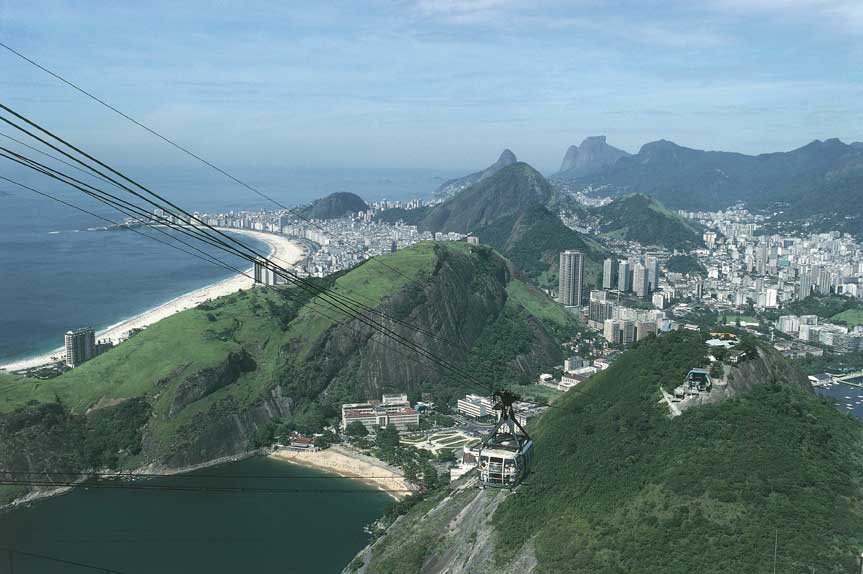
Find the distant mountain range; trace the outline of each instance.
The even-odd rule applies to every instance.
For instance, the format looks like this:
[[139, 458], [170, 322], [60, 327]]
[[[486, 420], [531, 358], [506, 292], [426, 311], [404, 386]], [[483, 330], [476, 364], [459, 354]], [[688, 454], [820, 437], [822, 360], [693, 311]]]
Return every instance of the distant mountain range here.
[[561, 165], [559, 172], [551, 177], [560, 178], [569, 178], [589, 175], [613, 164], [621, 158], [631, 154], [607, 144], [605, 136], [592, 136], [585, 139], [580, 146], [573, 145], [568, 148]]
[[623, 155], [607, 165], [592, 168], [589, 174], [575, 165], [578, 154], [563, 163], [570, 168], [555, 175], [554, 179], [566, 182], [575, 188], [605, 195], [641, 193], [654, 197], [672, 209], [709, 210], [724, 208], [740, 201], [755, 209], [775, 208], [786, 212], [786, 217], [821, 217], [845, 228], [863, 231], [863, 203], [859, 200], [863, 192], [863, 142], [846, 144], [837, 139], [817, 140], [792, 151], [756, 155], [692, 149], [664, 140], [644, 144], [636, 155]]
[[437, 197], [449, 197], [493, 175], [502, 169], [518, 162], [514, 153], [508, 149], [504, 149], [497, 161], [488, 167], [480, 171], [461, 177], [446, 181], [434, 192]]
[[369, 210], [369, 207], [365, 201], [355, 194], [346, 192], [337, 192], [316, 200], [308, 206], [300, 210], [300, 214], [307, 219], [316, 219], [321, 220], [338, 218], [348, 214]]

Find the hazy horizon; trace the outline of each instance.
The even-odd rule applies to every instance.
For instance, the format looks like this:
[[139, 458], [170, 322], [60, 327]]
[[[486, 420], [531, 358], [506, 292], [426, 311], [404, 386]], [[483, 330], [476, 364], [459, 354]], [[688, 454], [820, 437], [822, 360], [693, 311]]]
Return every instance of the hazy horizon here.
[[[607, 135], [609, 143], [632, 153], [649, 140], [667, 139], [687, 147], [754, 154], [795, 149], [817, 139], [863, 140], [861, 98], [863, 7], [849, 0], [712, 0], [696, 7], [681, 2], [659, 3], [540, 2], [528, 7], [504, 0], [336, 3], [302, 7], [271, 5], [209, 7], [196, 1], [174, 6], [160, 2], [141, 8], [94, 1], [83, 10], [64, 2], [36, 2], [36, 9], [0, 1], [0, 39], [214, 162], [234, 168], [378, 168], [471, 171], [491, 164], [505, 147], [546, 174], [557, 170], [566, 148], [592, 135]], [[187, 166], [189, 159], [2, 49], [3, 101], [119, 166]]]

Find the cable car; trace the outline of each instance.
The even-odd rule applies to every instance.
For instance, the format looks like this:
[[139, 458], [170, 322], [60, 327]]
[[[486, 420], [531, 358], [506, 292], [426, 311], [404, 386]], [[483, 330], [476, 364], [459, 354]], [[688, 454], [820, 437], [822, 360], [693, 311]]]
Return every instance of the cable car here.
[[527, 474], [531, 463], [533, 443], [528, 434], [517, 420], [512, 405], [520, 398], [510, 391], [498, 391], [492, 396], [496, 402], [493, 409], [499, 411], [498, 422], [491, 434], [481, 442], [478, 460], [480, 488], [515, 488]]

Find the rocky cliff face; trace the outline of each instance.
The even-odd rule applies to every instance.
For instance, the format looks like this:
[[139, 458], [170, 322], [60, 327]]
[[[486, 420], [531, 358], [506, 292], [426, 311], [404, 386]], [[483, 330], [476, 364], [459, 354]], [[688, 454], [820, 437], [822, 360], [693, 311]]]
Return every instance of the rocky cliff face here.
[[[509, 493], [503, 491], [478, 489], [475, 480], [463, 480], [452, 490], [430, 501], [414, 515], [401, 517], [394, 522], [385, 536], [361, 552], [342, 574], [370, 574], [380, 572], [419, 572], [423, 574], [521, 574], [534, 571], [536, 564], [535, 550], [532, 543], [526, 542], [512, 561], [505, 565], [494, 563], [495, 534], [491, 518]], [[411, 548], [411, 556], [406, 564], [404, 551]]]
[[585, 139], [580, 146], [570, 146], [565, 155], [559, 171], [554, 177], [559, 178], [569, 178], [589, 175], [614, 164], [618, 159], [630, 155], [624, 151], [607, 144], [605, 136], [592, 136]]

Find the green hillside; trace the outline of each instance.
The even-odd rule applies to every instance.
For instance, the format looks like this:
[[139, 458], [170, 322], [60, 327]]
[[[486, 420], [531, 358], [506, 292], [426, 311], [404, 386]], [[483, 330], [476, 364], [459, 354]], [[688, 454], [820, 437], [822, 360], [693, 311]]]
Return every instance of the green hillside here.
[[600, 221], [600, 231], [613, 237], [630, 241], [636, 241], [644, 245], [656, 245], [671, 249], [691, 249], [703, 245], [701, 233], [697, 225], [686, 221], [677, 214], [667, 209], [658, 201], [646, 195], [638, 193], [626, 196], [593, 211]]
[[300, 211], [300, 213], [304, 218], [321, 220], [338, 218], [353, 213], [366, 211], [370, 208], [360, 197], [355, 194], [347, 192], [337, 192], [316, 200], [311, 204]]
[[556, 288], [560, 252], [569, 249], [581, 250], [585, 255], [585, 282], [587, 286], [599, 286], [601, 279], [602, 261], [608, 255], [603, 247], [564, 225], [559, 218], [541, 205], [534, 205], [514, 215], [500, 218], [490, 225], [475, 231], [481, 242], [493, 246], [519, 267], [531, 280], [544, 287]]
[[[41, 381], [4, 376], [0, 381], [0, 416], [0, 466], [60, 471], [91, 467], [107, 459], [107, 466], [134, 467], [148, 463], [177, 468], [247, 451], [278, 427], [317, 430], [336, 416], [338, 403], [378, 397], [382, 392], [429, 392], [444, 403], [465, 390], [484, 390], [443, 375], [424, 361], [413, 361], [403, 355], [410, 353], [358, 321], [349, 319], [297, 287], [277, 289], [254, 289], [224, 297], [162, 320], [116, 348], [57, 378]], [[560, 341], [580, 328], [572, 317], [559, 311], [548, 297], [511, 276], [508, 262], [483, 245], [425, 243], [385, 256], [387, 266], [367, 262], [339, 276], [316, 281], [435, 336], [387, 320], [387, 326], [432, 352], [466, 368], [486, 384], [521, 384], [562, 359]], [[135, 416], [121, 416], [122, 444], [105, 440], [106, 425], [93, 422], [100, 417], [115, 419], [133, 404]], [[76, 449], [55, 437], [79, 437]]]
[[465, 189], [444, 202], [433, 207], [420, 223], [420, 230], [468, 233], [487, 226], [501, 218], [516, 215], [525, 208], [538, 204], [546, 205], [552, 201], [555, 195], [550, 185], [540, 173], [524, 162], [518, 162], [503, 168], [492, 175]]
[[600, 279], [602, 259], [608, 255], [601, 246], [567, 227], [553, 211], [575, 202], [568, 196], [557, 193], [540, 173], [526, 163], [517, 163], [502, 169], [493, 175], [466, 189], [430, 210], [420, 222], [420, 228], [432, 231], [452, 231], [477, 235], [483, 244], [491, 245], [508, 258], [532, 281], [545, 288], [556, 288], [560, 252], [567, 249], [578, 249], [586, 254], [585, 272], [587, 285], [597, 285]]
[[693, 573], [772, 572], [775, 537], [777, 572], [858, 572], [857, 556], [863, 543], [863, 426], [812, 393], [803, 376], [772, 350], [764, 350], [732, 370], [730, 386], [736, 396], [722, 402], [697, 407], [671, 419], [660, 399], [659, 388], [678, 385], [689, 368], [705, 364], [704, 339], [700, 333], [676, 332], [643, 340], [608, 369], [560, 398], [531, 429], [536, 453], [530, 475], [512, 496], [477, 489], [460, 483], [405, 516], [362, 557], [368, 573], [437, 571], [509, 574], [525, 572], [605, 574], [631, 572]]

